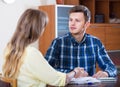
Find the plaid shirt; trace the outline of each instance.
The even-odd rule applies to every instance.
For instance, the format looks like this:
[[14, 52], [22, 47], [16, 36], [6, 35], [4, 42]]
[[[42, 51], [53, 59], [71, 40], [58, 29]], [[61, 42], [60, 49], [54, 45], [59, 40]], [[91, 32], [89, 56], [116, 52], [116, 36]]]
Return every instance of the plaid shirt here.
[[98, 63], [99, 67], [104, 71], [108, 72], [109, 76], [116, 76], [117, 71], [115, 66], [108, 55], [103, 45], [98, 38], [95, 37], [91, 35], [87, 34], [85, 34], [83, 40], [79, 43], [74, 39], [70, 33], [67, 34], [61, 37], [59, 37], [53, 40], [53, 41], [47, 52], [45, 57], [47, 61], [48, 61], [50, 65], [59, 71], [67, 73], [74, 69], [74, 68], [80, 66], [78, 67], [83, 67], [88, 73], [91, 77], [96, 71], [96, 63]]

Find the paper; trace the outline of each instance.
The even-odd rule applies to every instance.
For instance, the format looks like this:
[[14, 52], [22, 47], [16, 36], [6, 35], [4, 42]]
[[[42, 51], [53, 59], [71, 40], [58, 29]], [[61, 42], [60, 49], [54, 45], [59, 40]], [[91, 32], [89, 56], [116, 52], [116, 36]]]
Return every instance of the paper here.
[[95, 78], [91, 77], [83, 77], [79, 78], [73, 78], [70, 83], [71, 84], [83, 84], [96, 83], [100, 83], [101, 81]]
[[117, 78], [113, 77], [106, 77], [102, 78], [97, 79], [103, 82], [112, 81], [112, 82], [117, 81]]

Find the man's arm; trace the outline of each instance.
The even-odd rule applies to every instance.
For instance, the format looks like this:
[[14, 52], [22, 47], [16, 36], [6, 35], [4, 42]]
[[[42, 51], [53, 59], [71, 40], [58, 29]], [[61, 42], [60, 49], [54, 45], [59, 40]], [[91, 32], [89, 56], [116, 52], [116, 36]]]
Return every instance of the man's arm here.
[[98, 77], [109, 77], [107, 76], [111, 77], [115, 77], [117, 74], [117, 70], [114, 64], [107, 53], [107, 52], [101, 42], [98, 47], [99, 47], [98, 50], [99, 48], [98, 53], [97, 57], [98, 55], [97, 60], [99, 66], [102, 70], [103, 71], [99, 71], [93, 76]]

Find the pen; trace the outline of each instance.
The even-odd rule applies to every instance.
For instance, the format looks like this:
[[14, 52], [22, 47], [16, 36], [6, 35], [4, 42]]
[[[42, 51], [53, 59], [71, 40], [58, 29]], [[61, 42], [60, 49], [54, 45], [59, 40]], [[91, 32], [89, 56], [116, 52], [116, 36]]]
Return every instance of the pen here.
[[91, 82], [86, 83], [89, 85], [90, 85], [94, 84]]

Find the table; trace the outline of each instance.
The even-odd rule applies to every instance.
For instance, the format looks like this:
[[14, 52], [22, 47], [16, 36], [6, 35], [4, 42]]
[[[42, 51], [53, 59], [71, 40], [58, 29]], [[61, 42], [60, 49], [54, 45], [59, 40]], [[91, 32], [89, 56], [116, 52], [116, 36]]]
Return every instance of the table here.
[[[111, 82], [106, 81], [108, 82], [104, 82], [92, 84], [87, 85], [89, 84], [84, 85], [86, 84], [83, 85], [79, 84], [80, 85], [76, 84], [72, 85], [74, 84], [69, 84], [64, 87], [120, 87], [120, 73], [117, 77], [117, 81], [115, 82], [109, 81]], [[46, 86], [49, 87], [56, 87], [54, 86]]]
[[66, 86], [64, 87], [120, 87], [120, 74], [117, 78], [117, 81], [115, 82], [110, 81], [112, 82], [104, 82], [92, 84], [85, 84], [83, 85], [79, 84], [81, 85], [76, 84], [72, 85], [74, 84], [69, 84]]

